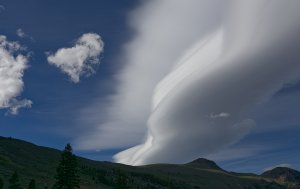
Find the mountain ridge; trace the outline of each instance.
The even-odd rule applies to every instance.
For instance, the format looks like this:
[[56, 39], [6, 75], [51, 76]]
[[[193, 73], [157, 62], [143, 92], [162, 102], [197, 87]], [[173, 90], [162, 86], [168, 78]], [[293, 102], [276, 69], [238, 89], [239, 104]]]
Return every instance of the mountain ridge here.
[[225, 171], [223, 169], [218, 166], [215, 162], [204, 158], [198, 158], [194, 160], [183, 165], [190, 166], [195, 168], [208, 169], [213, 169]]
[[[288, 186], [294, 188], [299, 188], [296, 183], [299, 181], [297, 176], [295, 176], [296, 180], [285, 180], [281, 180], [274, 176], [274, 174], [263, 175], [248, 175], [228, 172], [219, 167], [215, 162], [201, 158], [195, 160], [185, 164], [156, 164], [137, 167], [109, 162], [90, 160], [82, 157], [78, 157], [80, 168], [81, 184], [81, 188], [85, 189], [92, 188], [114, 188], [114, 184], [118, 176], [118, 172], [122, 172], [127, 177], [130, 188], [145, 188], [164, 189], [168, 188], [179, 189], [227, 189], [231, 188], [238, 189], [284, 189]], [[41, 188], [46, 185], [53, 186], [55, 172], [60, 158], [61, 151], [52, 148], [40, 146], [22, 140], [10, 138], [0, 137], [0, 175], [6, 182], [14, 171], [18, 171], [21, 181], [24, 186], [28, 183], [30, 179], [36, 179], [38, 188]]]
[[266, 178], [269, 178], [277, 180], [280, 183], [285, 183], [291, 187], [292, 186], [300, 188], [300, 172], [296, 170], [286, 167], [276, 167], [272, 169], [264, 172], [260, 175]]

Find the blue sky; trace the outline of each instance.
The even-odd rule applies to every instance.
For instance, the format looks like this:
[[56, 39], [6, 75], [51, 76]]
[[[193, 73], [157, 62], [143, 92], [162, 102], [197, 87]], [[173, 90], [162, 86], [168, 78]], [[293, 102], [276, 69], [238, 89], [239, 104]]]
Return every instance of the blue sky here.
[[[120, 67], [115, 60], [115, 55], [119, 52], [122, 45], [130, 37], [131, 33], [126, 25], [126, 18], [129, 10], [136, 6], [136, 1], [124, 1], [117, 3], [106, 1], [92, 1], [83, 4], [81, 1], [73, 1], [71, 7], [69, 1], [26, 1], [11, 1], [1, 1], [1, 5], [5, 6], [5, 11], [1, 12], [0, 20], [1, 24], [1, 35], [6, 35], [10, 41], [18, 41], [27, 47], [33, 54], [29, 61], [30, 68], [25, 71], [24, 78], [25, 87], [22, 96], [31, 99], [34, 104], [32, 109], [23, 109], [18, 116], [3, 116], [7, 110], [1, 110], [1, 135], [24, 139], [40, 145], [44, 145], [62, 149], [65, 143], [69, 142], [72, 136], [59, 135], [60, 130], [72, 130], [73, 122], [72, 118], [83, 105], [89, 102], [90, 99], [104, 95], [112, 90], [112, 87], [105, 87], [106, 83], [114, 72], [114, 67]], [[47, 58], [44, 52], [53, 51], [64, 46], [71, 46], [74, 40], [84, 33], [93, 32], [100, 34], [105, 41], [105, 53], [101, 57], [101, 64], [96, 67], [97, 73], [91, 77], [83, 79], [80, 83], [75, 85], [69, 81], [68, 77], [60, 72], [57, 68], [50, 66], [47, 62]], [[20, 38], [16, 35], [16, 31], [20, 28], [31, 37]], [[101, 85], [101, 92], [95, 90]]]
[[[116, 153], [143, 142], [145, 134], [147, 133], [146, 124], [150, 111], [153, 88], [169, 71], [174, 62], [172, 58], [152, 58], [156, 55], [161, 57], [160, 52], [164, 52], [177, 61], [174, 54], [183, 53], [201, 38], [197, 34], [201, 32], [201, 37], [210, 34], [221, 21], [222, 13], [216, 13], [207, 19], [203, 17], [185, 25], [185, 20], [172, 21], [166, 34], [153, 38], [150, 27], [157, 26], [153, 33], [166, 32], [157, 28], [165, 28], [159, 21], [165, 19], [159, 10], [170, 5], [161, 5], [156, 1], [152, 4], [143, 3], [138, 0], [106, 1], [102, 0], [72, 1], [62, 0], [58, 1], [48, 0], [43, 1], [33, 0], [1, 0], [0, 4], [4, 7], [0, 11], [0, 35], [6, 36], [8, 41], [16, 41], [27, 48], [25, 53], [30, 53], [28, 60], [28, 67], [23, 75], [24, 89], [17, 98], [30, 99], [33, 103], [31, 108], [22, 108], [17, 115], [8, 114], [6, 108], [0, 109], [0, 135], [23, 139], [39, 145], [62, 149], [67, 142], [73, 142], [78, 155], [98, 160], [112, 160], [112, 156]], [[255, 126], [242, 137], [237, 136], [238, 140], [234, 139], [224, 146], [220, 144], [216, 153], [206, 155], [210, 158], [217, 161], [223, 168], [234, 171], [247, 172], [260, 172], [269, 167], [276, 165], [285, 164], [300, 170], [299, 149], [300, 139], [299, 134], [300, 114], [300, 83], [295, 78], [293, 82], [277, 88], [267, 100], [251, 110], [246, 116], [256, 122]], [[67, 74], [47, 62], [47, 52], [55, 53], [58, 49], [72, 47], [84, 33], [94, 33], [100, 36], [104, 43], [104, 50], [99, 56], [99, 64], [93, 65], [95, 73], [87, 77], [82, 76], [79, 83], [73, 83]], [[138, 60], [140, 55], [151, 64], [157, 60], [157, 67], [134, 68], [131, 72], [132, 66], [126, 66]], [[194, 27], [197, 20], [204, 22], [205, 29]], [[19, 37], [16, 33], [19, 28], [25, 33], [25, 37]], [[187, 9], [186, 15], [191, 11], [191, 18], [197, 16], [196, 11]], [[173, 38], [178, 39], [177, 46], [173, 48]], [[214, 4], [208, 4], [208, 9], [214, 9]], [[139, 97], [147, 92], [145, 100]], [[156, 46], [165, 48], [156, 51]], [[170, 64], [159, 64], [170, 60]], [[166, 48], [174, 49], [171, 54]], [[181, 32], [181, 23], [185, 28]], [[178, 32], [169, 30], [178, 28]], [[150, 49], [154, 51], [147, 51], [148, 44]], [[172, 6], [170, 10], [178, 10]], [[170, 41], [164, 39], [170, 36]], [[152, 18], [157, 14], [159, 18]], [[143, 90], [144, 86], [151, 86]], [[182, 9], [190, 7], [185, 5]]]

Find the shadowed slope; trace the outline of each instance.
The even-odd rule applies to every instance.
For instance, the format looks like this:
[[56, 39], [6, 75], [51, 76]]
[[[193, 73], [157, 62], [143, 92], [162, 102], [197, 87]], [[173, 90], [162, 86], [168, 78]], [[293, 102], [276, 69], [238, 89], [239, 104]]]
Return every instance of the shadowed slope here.
[[[278, 184], [274, 182], [277, 178], [273, 179], [268, 177], [267, 179], [257, 175], [245, 176], [244, 174], [232, 173], [224, 171], [216, 164], [212, 161], [201, 158], [186, 164], [181, 165], [169, 164], [157, 164], [137, 167], [114, 163], [106, 162], [94, 161], [79, 157], [78, 159], [80, 167], [81, 188], [95, 188], [110, 189], [114, 187], [121, 174], [125, 176], [129, 188], [133, 189], [137, 188], [142, 189], [164, 189], [168, 188], [177, 189], [228, 189], [232, 188], [237, 189], [282, 189], [286, 188], [282, 183]], [[45, 147], [38, 146], [21, 140], [0, 137], [0, 177], [4, 178], [6, 185], [8, 179], [15, 170], [19, 173], [23, 187], [27, 185], [30, 179], [35, 179], [37, 182], [37, 187], [41, 188], [45, 185], [51, 187], [54, 181], [53, 179], [60, 157], [61, 151]]]

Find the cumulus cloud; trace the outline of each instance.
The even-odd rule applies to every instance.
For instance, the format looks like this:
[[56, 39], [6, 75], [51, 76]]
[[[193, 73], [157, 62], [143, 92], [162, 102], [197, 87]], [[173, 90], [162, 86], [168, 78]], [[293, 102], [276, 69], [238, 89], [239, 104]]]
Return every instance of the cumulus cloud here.
[[94, 33], [86, 33], [81, 36], [75, 43], [73, 47], [67, 48], [62, 48], [57, 50], [54, 54], [50, 53], [47, 58], [49, 64], [53, 65], [59, 68], [63, 72], [69, 75], [70, 79], [75, 83], [78, 83], [80, 80], [80, 76], [84, 75], [87, 76], [95, 72], [93, 68], [93, 64], [99, 64], [100, 62], [99, 56], [103, 51], [104, 47], [104, 43], [99, 35]]
[[[300, 46], [299, 40], [300, 24], [296, 21], [300, 19], [300, 1], [263, 1], [259, 0], [249, 1], [232, 0], [228, 7], [228, 13], [218, 32], [211, 37], [204, 44], [202, 39], [199, 43], [200, 48], [192, 48], [187, 51], [187, 57], [172, 70], [157, 86], [154, 93], [152, 111], [148, 121], [148, 133], [144, 143], [124, 151], [114, 156], [117, 162], [135, 165], [139, 165], [162, 162], [182, 163], [198, 157], [215, 153], [227, 146], [234, 143], [247, 134], [255, 122], [248, 117], [250, 110], [267, 100], [286, 83], [292, 82], [299, 79], [300, 63], [299, 65], [300, 56], [298, 51]], [[216, 119], [209, 116], [213, 112], [227, 112], [231, 115], [225, 119]]]
[[17, 98], [21, 93], [23, 89], [24, 85], [23, 79], [24, 71], [27, 67], [28, 57], [19, 52], [25, 49], [16, 42], [11, 42], [7, 40], [6, 36], [0, 35], [0, 109], [5, 109], [3, 108], [9, 109], [10, 114], [17, 114], [19, 109], [25, 107], [31, 107], [32, 103], [30, 100], [25, 99], [21, 100], [17, 100]]

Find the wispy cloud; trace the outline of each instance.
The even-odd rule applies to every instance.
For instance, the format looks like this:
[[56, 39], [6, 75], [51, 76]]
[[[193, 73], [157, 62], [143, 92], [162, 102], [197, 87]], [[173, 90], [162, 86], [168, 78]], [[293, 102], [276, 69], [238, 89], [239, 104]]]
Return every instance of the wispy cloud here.
[[18, 29], [17, 29], [16, 33], [20, 38], [24, 38], [26, 35], [24, 31], [20, 28]]
[[212, 113], [210, 114], [210, 118], [214, 118], [212, 119], [219, 118], [226, 118], [230, 116], [230, 113], [222, 112], [218, 114], [214, 114]]
[[22, 55], [20, 52], [23, 48], [16, 42], [11, 42], [7, 40], [6, 36], [0, 35], [0, 109], [7, 108], [11, 114], [17, 114], [19, 109], [25, 107], [31, 107], [32, 101], [25, 99], [21, 100], [17, 100], [17, 98], [21, 93], [23, 89], [24, 85], [23, 79], [24, 71], [27, 67], [28, 58], [26, 55]]
[[95, 72], [93, 68], [93, 64], [99, 64], [100, 60], [99, 55], [103, 52], [104, 48], [104, 43], [99, 35], [94, 33], [86, 33], [81, 36], [76, 42], [74, 46], [69, 48], [62, 48], [57, 50], [54, 54], [48, 53], [47, 59], [50, 64], [55, 66], [59, 68], [63, 72], [69, 75], [71, 80], [75, 83], [78, 83], [80, 80], [80, 76], [88, 76]]
[[4, 12], [6, 10], [5, 7], [6, 6], [0, 5], [0, 13]]
[[248, 159], [251, 157], [258, 156], [256, 155], [262, 152], [270, 149], [266, 147], [261, 145], [244, 145], [242, 146], [238, 146], [221, 149], [218, 152], [205, 156], [205, 158], [220, 162], [233, 161], [244, 159]]

